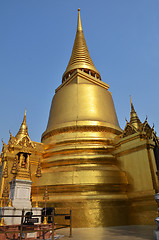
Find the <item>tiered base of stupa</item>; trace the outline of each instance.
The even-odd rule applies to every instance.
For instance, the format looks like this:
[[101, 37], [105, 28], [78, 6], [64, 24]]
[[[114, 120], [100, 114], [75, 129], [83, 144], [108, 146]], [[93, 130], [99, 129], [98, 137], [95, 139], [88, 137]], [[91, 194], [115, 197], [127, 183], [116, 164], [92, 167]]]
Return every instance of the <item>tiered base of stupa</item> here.
[[[83, 128], [81, 132], [79, 127], [73, 130], [72, 128], [71, 132], [63, 133], [64, 137], [60, 137], [61, 141], [59, 141], [59, 136], [57, 135], [52, 138], [57, 140], [56, 144], [47, 144], [42, 165], [43, 172], [39, 182], [40, 187], [39, 192], [39, 202], [43, 203], [43, 195], [46, 184], [49, 195], [49, 199], [47, 203], [47, 207], [55, 207], [58, 212], [68, 211], [72, 208], [73, 222], [73, 227], [86, 227], [118, 225], [123, 225], [127, 223], [127, 197], [126, 193], [127, 183], [127, 179], [124, 171], [121, 171], [116, 160], [111, 153], [113, 149], [112, 143], [112, 139], [114, 135], [113, 131], [108, 132], [108, 128], [104, 127], [88, 126]], [[32, 186], [33, 202], [36, 197], [36, 188]], [[75, 135], [78, 134], [78, 140], [77, 142]], [[92, 137], [97, 135], [96, 139]], [[66, 141], [66, 135], [68, 140]], [[93, 136], [89, 138], [88, 136]]]

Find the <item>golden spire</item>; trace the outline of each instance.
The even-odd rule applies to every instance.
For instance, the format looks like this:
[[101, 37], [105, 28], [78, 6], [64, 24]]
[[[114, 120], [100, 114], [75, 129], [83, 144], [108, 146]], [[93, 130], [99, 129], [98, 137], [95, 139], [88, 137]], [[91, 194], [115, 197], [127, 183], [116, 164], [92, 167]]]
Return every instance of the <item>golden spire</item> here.
[[37, 169], [35, 175], [38, 179], [39, 178], [42, 176], [41, 170], [41, 167], [40, 158], [38, 164]]
[[8, 178], [8, 161], [6, 161], [6, 165], [4, 169], [3, 168], [2, 177], [4, 178]]
[[130, 123], [137, 129], [139, 129], [141, 124], [141, 122], [138, 117], [133, 105], [132, 100], [130, 95], [131, 110], [130, 117]]
[[4, 188], [2, 196], [3, 198], [7, 198], [9, 196], [8, 189], [8, 184], [6, 183]]
[[85, 72], [89, 73], [95, 77], [101, 79], [100, 73], [96, 69], [90, 56], [84, 36], [82, 27], [80, 13], [80, 9], [78, 9], [78, 15], [77, 30], [73, 48], [71, 57], [66, 70], [63, 75], [63, 81], [76, 69], [84, 69]]
[[77, 31], [83, 31], [81, 20], [80, 13], [80, 9], [78, 9], [78, 20], [77, 27]]
[[18, 166], [18, 160], [16, 155], [13, 162], [13, 165], [11, 169], [11, 173], [15, 176], [17, 174]]
[[24, 116], [23, 121], [19, 130], [16, 136], [17, 141], [18, 140], [27, 135], [28, 137], [29, 135], [28, 134], [28, 130], [26, 122], [26, 110], [25, 108], [25, 112]]
[[49, 200], [49, 195], [48, 190], [46, 185], [44, 194], [43, 199], [44, 200], [46, 201]]

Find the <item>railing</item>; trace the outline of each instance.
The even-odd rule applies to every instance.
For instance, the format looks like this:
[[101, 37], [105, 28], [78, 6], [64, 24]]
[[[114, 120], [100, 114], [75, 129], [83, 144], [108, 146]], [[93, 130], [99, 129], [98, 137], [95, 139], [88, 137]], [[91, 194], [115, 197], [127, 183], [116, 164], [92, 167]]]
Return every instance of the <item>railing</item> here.
[[[65, 220], [69, 220], [70, 222], [70, 224], [66, 224], [68, 225], [64, 224], [57, 224], [56, 222], [56, 230], [64, 228], [70, 227], [70, 232], [69, 237], [72, 237], [72, 212], [70, 209], [70, 214], [56, 214], [54, 209], [53, 210], [52, 218], [52, 222], [54, 225], [53, 232], [55, 228], [55, 224], [54, 217], [57, 216], [64, 216], [65, 218]], [[52, 239], [54, 240], [54, 238]]]
[[[31, 225], [24, 223], [24, 219], [29, 217], [27, 216], [29, 215], [24, 214], [24, 208], [22, 211], [22, 215], [0, 215], [0, 218], [13, 217], [11, 218], [21, 217], [21, 223], [18, 227], [18, 223], [17, 226], [17, 230], [12, 231], [10, 230], [5, 229], [5, 232], [2, 230], [8, 226], [1, 226], [0, 229], [0, 234], [4, 234], [11, 233], [15, 234], [15, 233], [19, 234], [19, 240], [23, 240], [22, 239], [23, 232], [24, 233], [42, 232], [43, 238], [44, 240], [45, 238], [45, 233], [52, 231], [51, 235], [51, 239], [54, 240], [55, 230], [58, 230], [64, 228], [70, 228], [69, 237], [72, 237], [72, 213], [71, 209], [69, 214], [59, 214], [55, 213], [55, 209], [52, 210], [52, 214], [51, 215], [47, 215], [47, 217], [51, 217], [51, 222], [50, 224], [46, 224], [40, 223], [42, 224]], [[69, 220], [69, 224], [64, 224], [56, 223], [55, 225], [55, 217], [57, 216], [64, 216], [65, 218], [65, 220]], [[42, 217], [42, 215], [32, 215], [31, 218], [32, 220], [36, 218], [34, 217]], [[6, 239], [8, 239], [7, 237]]]

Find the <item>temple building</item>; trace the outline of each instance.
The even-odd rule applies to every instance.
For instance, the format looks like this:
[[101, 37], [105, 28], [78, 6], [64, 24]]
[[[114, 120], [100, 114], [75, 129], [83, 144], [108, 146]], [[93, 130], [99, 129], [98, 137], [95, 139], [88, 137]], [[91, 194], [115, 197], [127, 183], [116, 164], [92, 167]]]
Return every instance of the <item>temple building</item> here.
[[[22, 178], [28, 177], [29, 172], [32, 183], [32, 205], [44, 207], [44, 194], [46, 187], [49, 195], [47, 206], [54, 207], [61, 212], [72, 209], [74, 227], [90, 227], [135, 224], [154, 224], [154, 219], [157, 215], [157, 206], [154, 200], [154, 195], [158, 190], [158, 182], [156, 173], [158, 168], [159, 158], [159, 142], [153, 127], [148, 124], [147, 119], [142, 123], [139, 118], [131, 101], [130, 121], [126, 121], [126, 125], [124, 130], [120, 129], [111, 93], [109, 90], [109, 85], [102, 81], [100, 73], [95, 67], [89, 53], [83, 32], [80, 15], [80, 10], [78, 10], [78, 15], [77, 30], [71, 57], [67, 67], [62, 77], [62, 83], [55, 91], [52, 102], [46, 131], [42, 134], [41, 143], [33, 142], [29, 137], [25, 112], [23, 121], [18, 133], [15, 137], [10, 133], [10, 138], [8, 144], [3, 143], [1, 155], [1, 189], [0, 193], [1, 205], [7, 202], [11, 198], [6, 194], [9, 188], [9, 184], [15, 176]], [[39, 163], [41, 164], [42, 176], [36, 174]], [[24, 163], [29, 155], [29, 165]], [[21, 168], [20, 173], [17, 171], [21, 161]], [[37, 204], [37, 184], [39, 188]]]

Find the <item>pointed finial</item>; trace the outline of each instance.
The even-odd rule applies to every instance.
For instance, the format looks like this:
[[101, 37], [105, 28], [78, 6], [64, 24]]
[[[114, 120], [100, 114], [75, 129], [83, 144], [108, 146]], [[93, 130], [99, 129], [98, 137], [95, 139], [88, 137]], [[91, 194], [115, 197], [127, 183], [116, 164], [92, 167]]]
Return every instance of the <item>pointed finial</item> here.
[[26, 109], [25, 107], [24, 119], [23, 117], [23, 122], [26, 122]]
[[130, 102], [132, 105], [132, 99], [130, 94]]
[[135, 109], [134, 108], [132, 101], [131, 95], [130, 94], [130, 99], [131, 107], [131, 111]]
[[3, 144], [3, 146], [6, 146], [5, 142], [3, 141], [3, 137], [1, 140]]
[[83, 31], [82, 26], [80, 14], [80, 7], [78, 10], [78, 20], [77, 27], [77, 31]]
[[24, 117], [26, 121], [26, 107], [25, 110]]
[[19, 130], [16, 136], [16, 139], [20, 139], [25, 136], [27, 135], [28, 137], [28, 130], [26, 122], [26, 108], [25, 111], [23, 121]]
[[13, 136], [10, 130], [9, 131], [10, 137], [12, 137]]
[[131, 109], [130, 118], [130, 123], [137, 129], [139, 129], [141, 124], [141, 122], [139, 118], [138, 117], [133, 105], [131, 95], [130, 96]]
[[130, 98], [131, 108], [131, 112], [135, 112], [135, 110], [132, 100], [131, 96], [130, 94]]

